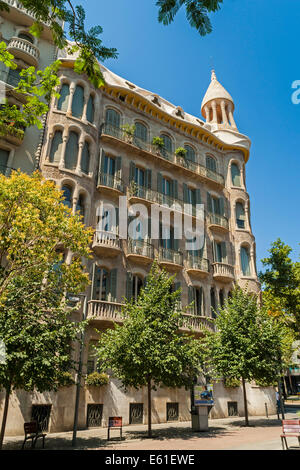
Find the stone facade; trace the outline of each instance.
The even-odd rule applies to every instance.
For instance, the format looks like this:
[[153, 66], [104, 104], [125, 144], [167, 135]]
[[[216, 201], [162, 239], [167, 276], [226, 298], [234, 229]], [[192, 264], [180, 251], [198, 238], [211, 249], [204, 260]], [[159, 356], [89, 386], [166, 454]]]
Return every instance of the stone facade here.
[[[250, 140], [238, 131], [233, 117], [234, 105], [232, 98], [217, 80], [214, 72], [201, 108], [206, 122], [183, 111], [152, 92], [144, 90], [114, 74], [101, 65], [106, 82], [104, 89], [96, 90], [85, 77], [77, 75], [73, 70], [74, 58], [61, 50], [57, 57], [62, 61], [60, 99], [53, 100], [43, 131], [44, 138], [40, 147], [38, 132], [30, 129], [26, 131], [23, 143], [12, 151], [8, 166], [28, 171], [32, 170], [36, 157], [44, 177], [53, 180], [65, 193], [66, 204], [82, 213], [85, 223], [96, 229], [93, 245], [93, 259], [86, 265], [93, 283], [88, 292], [88, 316], [91, 321], [87, 331], [84, 355], [84, 375], [96, 369], [90, 346], [98, 338], [95, 329], [104, 330], [112, 326], [114, 321], [121, 322], [119, 314], [124, 297], [136, 295], [143, 284], [155, 257], [171, 274], [176, 273], [176, 285], [182, 289], [181, 304], [186, 307], [194, 299], [196, 307], [185, 316], [186, 325], [192, 326], [198, 336], [202, 335], [203, 326], [214, 328], [210, 321], [219, 305], [225, 301], [236, 282], [258, 293], [260, 289], [257, 277], [255, 259], [255, 239], [251, 231], [249, 195], [246, 188], [245, 165], [249, 157]], [[168, 242], [149, 238], [133, 242], [118, 237], [118, 221], [107, 226], [106, 231], [117, 235], [112, 240], [103, 229], [99, 230], [97, 209], [103, 201], [118, 209], [120, 196], [127, 196], [127, 210], [132, 204], [139, 203], [149, 207], [153, 204], [177, 203], [183, 207], [183, 203], [204, 203], [205, 218], [204, 222], [205, 242], [203, 249], [195, 256], [189, 255], [185, 248], [185, 239]], [[89, 425], [106, 425], [109, 416], [122, 415], [125, 425], [137, 418], [147, 423], [147, 403], [145, 391], [123, 391], [117, 380], [112, 377], [108, 386], [84, 388], [80, 396], [79, 427], [84, 428]], [[41, 394], [18, 391], [12, 396], [6, 434], [19, 434], [23, 432], [23, 422], [31, 418], [33, 405], [51, 405], [48, 431], [72, 430], [76, 387], [72, 386], [55, 393]], [[169, 419], [190, 420], [190, 393], [184, 389], [172, 390], [165, 388], [153, 393], [153, 422], [163, 422]], [[213, 417], [228, 416], [227, 402], [237, 402], [239, 415], [243, 415], [241, 390], [224, 389], [221, 384], [215, 384], [216, 405], [212, 412]], [[274, 412], [274, 394], [271, 389], [263, 390], [248, 384], [249, 414], [263, 414], [265, 404]], [[37, 46], [48, 53], [40, 53], [41, 61], [38, 66], [45, 66], [57, 54], [49, 41], [41, 39]], [[5, 17], [0, 30], [9, 39], [15, 27]], [[152, 143], [154, 137], [164, 137], [165, 151], [159, 151]], [[124, 130], [123, 125], [135, 125], [135, 136]], [[187, 150], [185, 158], [174, 154], [180, 146]], [[174, 213], [171, 217], [171, 226], [176, 226], [176, 218]], [[80, 309], [77, 313], [78, 320], [83, 313]], [[70, 253], [66, 253], [66, 263], [70, 258]], [[0, 406], [3, 396], [0, 391]]]

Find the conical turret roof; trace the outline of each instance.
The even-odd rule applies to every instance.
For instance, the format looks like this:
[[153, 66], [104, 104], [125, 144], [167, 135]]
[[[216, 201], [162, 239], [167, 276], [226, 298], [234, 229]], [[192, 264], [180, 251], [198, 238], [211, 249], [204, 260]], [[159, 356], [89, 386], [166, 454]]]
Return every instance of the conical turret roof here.
[[201, 107], [201, 111], [202, 111], [205, 105], [209, 102], [215, 99], [224, 99], [230, 101], [233, 105], [234, 108], [234, 102], [231, 96], [219, 82], [216, 77], [215, 71], [213, 70], [212, 69], [211, 82], [207, 90], [202, 102]]

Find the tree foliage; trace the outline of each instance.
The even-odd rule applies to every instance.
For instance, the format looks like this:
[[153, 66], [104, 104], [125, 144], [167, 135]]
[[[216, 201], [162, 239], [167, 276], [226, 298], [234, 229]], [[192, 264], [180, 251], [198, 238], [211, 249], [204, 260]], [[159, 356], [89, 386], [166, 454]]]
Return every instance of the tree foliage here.
[[212, 29], [211, 22], [209, 18], [209, 14], [218, 11], [223, 0], [157, 0], [156, 4], [159, 8], [158, 17], [159, 22], [168, 25], [173, 22], [176, 15], [181, 8], [185, 7], [187, 19], [190, 25], [198, 31], [201, 36], [211, 33]]
[[[237, 287], [233, 290], [231, 298], [226, 301], [224, 307], [219, 310], [216, 320], [217, 331], [208, 337], [208, 342], [210, 350], [210, 364], [211, 372], [216, 378], [235, 379], [242, 379], [243, 383], [254, 381], [267, 385], [273, 385], [280, 377], [284, 368], [290, 364], [291, 358], [293, 337], [289, 336], [289, 331], [283, 323], [270, 316], [264, 308], [260, 309], [256, 295]], [[246, 423], [249, 417], [246, 409]], [[245, 397], [245, 408], [247, 402]]]
[[199, 375], [202, 366], [203, 352], [202, 342], [194, 339], [193, 335], [180, 334], [178, 330], [183, 323], [183, 318], [177, 307], [180, 294], [179, 290], [172, 292], [174, 277], [169, 277], [168, 273], [160, 269], [155, 261], [152, 267], [145, 287], [141, 291], [137, 301], [126, 301], [123, 311], [124, 320], [122, 326], [118, 325], [113, 329], [101, 333], [100, 340], [96, 348], [100, 368], [104, 370], [110, 368], [113, 372], [122, 382], [125, 387], [134, 387], [138, 389], [144, 386], [155, 388], [161, 386], [174, 387], [191, 386], [194, 376]]
[[293, 262], [289, 255], [292, 251], [291, 247], [285, 244], [278, 238], [276, 241], [272, 243], [269, 251], [270, 256], [261, 260], [266, 271], [259, 273], [259, 278], [263, 285], [263, 301], [270, 314], [281, 318], [294, 329], [299, 337], [300, 331], [300, 262]]
[[[71, 53], [77, 53], [77, 58], [75, 64], [75, 70], [80, 73], [86, 73], [89, 78], [96, 88], [104, 85], [104, 79], [97, 60], [103, 61], [108, 58], [117, 58], [117, 52], [115, 48], [108, 48], [102, 45], [102, 41], [99, 36], [103, 33], [101, 26], [95, 26], [86, 32], [85, 25], [85, 12], [82, 6], [74, 6], [70, 0], [19, 0], [18, 3], [24, 7], [34, 18], [34, 22], [30, 29], [31, 34], [37, 37], [40, 37], [46, 25], [50, 28], [55, 45], [60, 49], [66, 48]], [[10, 10], [6, 2], [0, 1], [0, 9]], [[67, 40], [68, 36], [72, 43]]]
[[[86, 229], [82, 223], [79, 215], [72, 215], [71, 211], [62, 204], [63, 196], [52, 182], [44, 180], [38, 172], [30, 176], [14, 171], [9, 179], [0, 174], [0, 340], [4, 343], [6, 352], [5, 363], [0, 365], [0, 386], [6, 389], [5, 410], [0, 438], [0, 449], [3, 441], [9, 397], [14, 388], [39, 391], [56, 390], [61, 385], [65, 385], [67, 371], [72, 368], [71, 355], [71, 344], [76, 338], [83, 325], [79, 326], [70, 319], [71, 311], [66, 298], [66, 292], [78, 293], [85, 289], [88, 282], [88, 276], [81, 264], [81, 257], [89, 257], [89, 245], [91, 241], [91, 229]], [[74, 256], [70, 263], [64, 263], [62, 250], [58, 249], [59, 245], [72, 252]]]

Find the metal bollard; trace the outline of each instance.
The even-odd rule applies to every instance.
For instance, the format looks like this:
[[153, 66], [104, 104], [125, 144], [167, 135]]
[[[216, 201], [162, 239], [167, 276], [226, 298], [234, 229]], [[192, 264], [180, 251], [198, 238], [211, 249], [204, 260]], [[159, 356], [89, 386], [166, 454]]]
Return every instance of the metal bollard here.
[[268, 407], [266, 402], [265, 405], [266, 417], [269, 418], [268, 413]]

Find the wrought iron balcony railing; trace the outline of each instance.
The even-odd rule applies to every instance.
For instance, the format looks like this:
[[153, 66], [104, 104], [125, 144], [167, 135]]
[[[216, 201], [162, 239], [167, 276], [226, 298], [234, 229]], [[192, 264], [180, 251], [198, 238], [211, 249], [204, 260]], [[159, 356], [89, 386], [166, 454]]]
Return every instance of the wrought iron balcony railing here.
[[183, 266], [183, 254], [179, 251], [177, 251], [170, 249], [162, 247], [159, 247], [159, 253], [158, 258], [160, 262], [165, 262], [175, 264], [182, 266]]
[[116, 190], [120, 192], [124, 193], [124, 184], [121, 178], [118, 177], [114, 175], [112, 175], [105, 173], [99, 173], [98, 178], [98, 186], [105, 186]]
[[154, 249], [153, 245], [143, 240], [140, 240], [128, 239], [128, 254], [131, 255], [135, 255], [142, 256], [153, 259], [154, 257]]
[[216, 225], [228, 230], [229, 228], [229, 223], [227, 218], [218, 214], [208, 213], [208, 220], [210, 225]]
[[208, 273], [209, 271], [209, 260], [201, 257], [190, 254], [188, 254], [187, 257], [186, 261], [186, 265], [187, 269], [203, 271]]
[[157, 155], [167, 160], [191, 171], [197, 174], [214, 181], [221, 185], [224, 185], [224, 177], [220, 174], [209, 169], [197, 162], [194, 162], [186, 158], [175, 155], [175, 153], [170, 152], [164, 148], [160, 148], [154, 145], [135, 136], [129, 135], [123, 130], [114, 126], [110, 124], [104, 123], [102, 130], [102, 135], [108, 135], [117, 138], [117, 139], [132, 145], [142, 150], [152, 153], [153, 155]]

